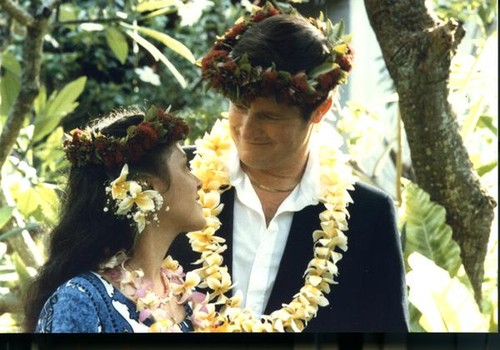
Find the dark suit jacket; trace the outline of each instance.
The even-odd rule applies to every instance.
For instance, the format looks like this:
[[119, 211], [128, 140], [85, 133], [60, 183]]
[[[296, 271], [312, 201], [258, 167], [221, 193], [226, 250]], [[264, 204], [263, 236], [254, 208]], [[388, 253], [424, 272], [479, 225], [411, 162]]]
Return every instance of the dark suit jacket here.
[[[337, 284], [331, 285], [331, 291], [327, 297], [330, 303], [327, 307], [320, 307], [316, 317], [311, 320], [305, 329], [306, 332], [407, 332], [409, 328], [405, 276], [401, 246], [392, 201], [388, 195], [377, 189], [358, 182], [350, 193], [354, 203], [348, 206], [350, 217], [348, 221], [349, 229], [346, 233], [348, 240], [348, 249], [338, 263], [339, 274], [336, 278]], [[283, 303], [288, 303], [304, 284], [303, 275], [308, 263], [312, 258], [312, 232], [319, 228], [319, 213], [325, 209], [322, 203], [315, 206], [309, 206], [294, 214], [291, 229], [273, 289], [265, 311], [266, 315], [280, 308]], [[224, 193], [221, 199], [225, 206], [219, 218], [223, 224], [216, 234], [226, 239], [227, 249], [223, 254], [225, 263], [232, 272], [232, 237], [234, 197], [235, 192], [233, 188]], [[178, 260], [185, 270], [197, 267], [190, 264], [199, 258], [199, 254], [192, 252], [186, 235], [179, 235], [171, 246], [168, 253]]]

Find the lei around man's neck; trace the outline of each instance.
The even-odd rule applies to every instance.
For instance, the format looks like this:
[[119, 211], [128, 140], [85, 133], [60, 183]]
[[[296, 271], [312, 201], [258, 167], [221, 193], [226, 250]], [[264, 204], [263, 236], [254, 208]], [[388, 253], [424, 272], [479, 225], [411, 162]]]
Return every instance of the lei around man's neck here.
[[[280, 102], [301, 105], [314, 105], [326, 97], [337, 85], [346, 83], [353, 59], [353, 51], [349, 44], [350, 37], [343, 35], [343, 22], [333, 25], [329, 19], [324, 20], [323, 14], [317, 19], [310, 18], [306, 19], [325, 36], [328, 53], [324, 62], [318, 66], [307, 72], [301, 71], [295, 74], [277, 69], [274, 65], [270, 67], [252, 66], [246, 54], [232, 59], [231, 52], [243, 34], [251, 27], [264, 19], [284, 13], [268, 2], [264, 7], [260, 8], [251, 15], [241, 19], [220, 38], [216, 42], [210, 51], [201, 61], [202, 76], [207, 82], [207, 89], [212, 88], [226, 97], [233, 101], [250, 101], [257, 97], [268, 96], [273, 96]], [[295, 16], [301, 16], [293, 9], [288, 15]]]
[[186, 137], [189, 131], [188, 125], [180, 118], [170, 114], [168, 110], [165, 110], [151, 106], [144, 115], [144, 120], [138, 124], [129, 126], [126, 131], [126, 135], [122, 137], [111, 136], [103, 134], [97, 127], [87, 127], [83, 129], [76, 128], [71, 131], [69, 136], [63, 143], [63, 148], [66, 154], [67, 159], [75, 166], [79, 167], [87, 165], [103, 165], [108, 168], [121, 166], [126, 163], [138, 161], [146, 152], [162, 144], [171, 143], [182, 140]]

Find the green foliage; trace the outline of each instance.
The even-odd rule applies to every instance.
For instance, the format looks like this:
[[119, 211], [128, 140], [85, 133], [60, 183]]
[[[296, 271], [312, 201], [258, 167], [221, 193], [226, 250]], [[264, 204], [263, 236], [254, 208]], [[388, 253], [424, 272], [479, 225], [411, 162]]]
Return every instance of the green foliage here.
[[129, 52], [129, 47], [126, 38], [121, 31], [114, 27], [107, 27], [105, 30], [106, 37], [106, 41], [108, 45], [111, 49], [121, 64], [124, 64], [128, 56]]
[[463, 22], [470, 22], [472, 21], [479, 25], [483, 32], [485, 34], [494, 23], [497, 15], [498, 7], [497, 0], [471, 0], [467, 1], [459, 0], [433, 0], [434, 10], [441, 18], [447, 19], [452, 18], [457, 19]]
[[452, 231], [450, 226], [446, 224], [446, 213], [445, 208], [431, 201], [428, 193], [419, 188], [414, 184], [409, 182], [404, 186], [403, 197], [403, 201], [400, 213], [400, 229], [403, 234], [404, 250], [405, 261], [414, 252], [418, 252], [434, 262], [435, 264], [444, 269], [453, 277], [455, 277], [461, 265], [460, 250], [459, 246], [452, 238]]
[[6, 50], [0, 54], [0, 68], [4, 68], [5, 72], [0, 78], [0, 121], [7, 116], [14, 101], [19, 93], [20, 85], [20, 65], [18, 60], [14, 54], [10, 50]]
[[14, 208], [14, 207], [9, 206], [5, 206], [0, 208], [0, 229], [9, 221], [12, 216], [12, 215]]
[[[45, 43], [42, 70], [42, 88], [9, 160], [2, 168], [2, 188], [9, 195], [9, 206], [0, 207], [0, 275], [0, 297], [15, 295], [33, 270], [16, 255], [7, 252], [7, 245], [2, 241], [28, 230], [38, 242], [57, 219], [58, 200], [68, 165], [60, 146], [64, 133], [94, 117], [121, 106], [153, 104], [164, 107], [171, 105], [173, 112], [184, 117], [191, 127], [190, 143], [202, 136], [227, 107], [227, 102], [215, 93], [204, 91], [199, 69], [192, 63], [201, 58], [213, 43], [242, 13], [244, 7], [229, 0], [214, 0], [210, 2], [176, 1], [83, 1], [62, 2]], [[485, 266], [485, 279], [483, 290], [482, 315], [475, 303], [460, 259], [458, 246], [451, 238], [451, 231], [444, 221], [444, 210], [430, 201], [424, 192], [409, 183], [405, 189], [401, 220], [410, 291], [411, 331], [496, 331], [498, 327], [497, 273], [498, 269], [498, 237], [492, 235]], [[487, 61], [497, 49], [495, 27], [497, 8], [496, 1], [435, 0], [436, 8], [442, 18], [456, 18], [479, 27], [468, 52], [458, 52], [449, 82], [455, 107], [474, 166], [483, 181], [496, 188], [497, 154], [497, 111], [493, 106], [497, 103], [495, 74], [490, 70], [498, 64]], [[338, 124], [345, 137], [351, 155], [368, 155], [376, 143], [384, 145], [382, 154], [370, 156], [372, 162], [368, 168], [357, 163], [360, 177], [386, 189], [394, 188], [394, 180], [386, 173], [396, 142], [394, 133], [380, 123], [384, 120], [361, 106], [350, 102], [350, 110]], [[19, 25], [14, 25], [12, 34], [15, 39], [0, 52], [0, 125], [3, 125], [20, 88], [21, 54]], [[4, 226], [14, 213], [24, 226], [6, 230]], [[15, 322], [8, 330], [16, 330]]]
[[64, 86], [62, 90], [53, 92], [47, 101], [44, 101], [45, 97], [43, 92], [38, 97], [37, 105], [41, 107], [37, 108], [37, 113], [34, 125], [33, 141], [36, 142], [41, 140], [54, 130], [59, 125], [62, 118], [75, 110], [78, 105], [76, 101], [85, 88], [86, 77], [84, 76], [73, 81]]
[[412, 321], [418, 320], [418, 325], [412, 325], [412, 331], [424, 330], [428, 332], [475, 332], [488, 330], [487, 318], [482, 314], [475, 300], [471, 289], [461, 282], [458, 277], [450, 277], [449, 273], [424, 256], [417, 252], [412, 252], [408, 258], [408, 264], [411, 270], [407, 275], [407, 283], [409, 287], [409, 301], [420, 313], [413, 312]]
[[[402, 232], [404, 245], [404, 255], [407, 271], [407, 283], [409, 288], [410, 314], [411, 330], [415, 332], [452, 332], [491, 331], [497, 328], [498, 321], [495, 317], [498, 306], [498, 302], [489, 295], [485, 295], [485, 300], [482, 312], [475, 300], [473, 291], [469, 280], [463, 268], [460, 256], [460, 249], [451, 236], [451, 229], [446, 223], [445, 211], [443, 207], [432, 202], [427, 193], [414, 184], [406, 181], [403, 193], [403, 201], [400, 211], [399, 225]], [[486, 269], [490, 274], [495, 270], [493, 261], [495, 250], [493, 246], [489, 251]], [[491, 275], [485, 282], [484, 290], [496, 290], [496, 279]]]

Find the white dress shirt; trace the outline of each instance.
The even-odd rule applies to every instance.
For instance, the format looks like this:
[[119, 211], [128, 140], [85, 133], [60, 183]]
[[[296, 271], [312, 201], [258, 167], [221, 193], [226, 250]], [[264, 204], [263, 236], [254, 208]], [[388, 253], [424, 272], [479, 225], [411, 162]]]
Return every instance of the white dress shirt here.
[[231, 183], [235, 187], [236, 193], [234, 207], [233, 230], [233, 264], [232, 279], [235, 286], [233, 293], [241, 291], [243, 296], [242, 307], [249, 307], [258, 318], [263, 314], [271, 293], [290, 230], [294, 213], [301, 210], [307, 206], [318, 204], [319, 181], [318, 176], [319, 162], [316, 152], [310, 151], [307, 166], [300, 182], [290, 194], [282, 203], [267, 227], [261, 203], [248, 177], [241, 168], [239, 160], [235, 152], [230, 159], [230, 169]]

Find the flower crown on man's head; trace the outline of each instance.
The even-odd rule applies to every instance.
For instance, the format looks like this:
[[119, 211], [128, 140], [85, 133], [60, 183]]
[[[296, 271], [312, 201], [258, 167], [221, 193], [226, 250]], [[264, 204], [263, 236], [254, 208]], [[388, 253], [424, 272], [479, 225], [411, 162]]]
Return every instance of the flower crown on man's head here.
[[171, 143], [182, 140], [187, 136], [189, 129], [184, 120], [169, 113], [169, 111], [151, 106], [145, 114], [142, 122], [136, 125], [132, 125], [127, 128], [125, 136], [121, 137], [110, 136], [102, 134], [100, 130], [91, 127], [87, 127], [83, 130], [77, 128], [72, 130], [69, 137], [64, 141], [63, 146], [65, 152], [68, 160], [75, 166], [84, 166], [89, 164], [102, 165], [109, 167], [121, 166], [128, 162], [136, 162], [143, 156], [146, 151], [156, 147], [161, 144]]
[[[330, 20], [325, 21], [322, 14], [318, 19], [309, 18], [308, 21], [325, 35], [327, 48], [326, 60], [318, 66], [307, 72], [301, 71], [295, 74], [285, 71], [276, 70], [274, 64], [270, 67], [252, 66], [246, 54], [235, 58], [231, 58], [231, 52], [243, 34], [253, 25], [265, 19], [283, 13], [268, 2], [264, 7], [260, 8], [248, 17], [241, 19], [220, 38], [201, 62], [202, 76], [207, 82], [207, 88], [212, 88], [233, 101], [250, 101], [257, 97], [273, 96], [280, 102], [296, 104], [314, 105], [326, 97], [337, 85], [345, 83], [352, 65], [353, 57], [353, 52], [349, 44], [349, 37], [343, 35], [343, 23], [332, 24]], [[293, 9], [289, 15], [299, 15]]]

